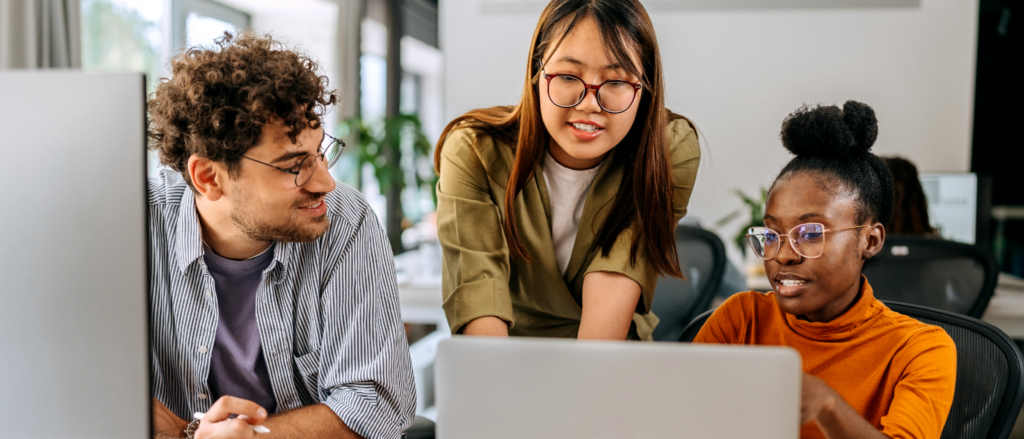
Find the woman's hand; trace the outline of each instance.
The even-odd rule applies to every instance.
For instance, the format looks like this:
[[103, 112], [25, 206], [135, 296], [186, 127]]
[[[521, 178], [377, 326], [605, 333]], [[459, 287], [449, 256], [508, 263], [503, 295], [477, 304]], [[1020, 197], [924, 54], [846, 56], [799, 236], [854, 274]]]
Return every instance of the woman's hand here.
[[804, 373], [802, 381], [801, 410], [801, 424], [805, 424], [812, 421], [816, 421], [821, 413], [835, 410], [836, 399], [842, 399], [826, 382], [810, 374]]
[[583, 307], [578, 339], [585, 339], [624, 340], [628, 334], [634, 312], [641, 294], [641, 288], [639, 284], [623, 274], [610, 272], [592, 272], [585, 275], [582, 296]]
[[866, 420], [833, 389], [825, 381], [804, 372], [802, 381], [801, 402], [801, 425], [814, 420], [827, 438], [832, 439], [857, 438], [874, 438], [883, 439], [888, 437], [873, 426]]

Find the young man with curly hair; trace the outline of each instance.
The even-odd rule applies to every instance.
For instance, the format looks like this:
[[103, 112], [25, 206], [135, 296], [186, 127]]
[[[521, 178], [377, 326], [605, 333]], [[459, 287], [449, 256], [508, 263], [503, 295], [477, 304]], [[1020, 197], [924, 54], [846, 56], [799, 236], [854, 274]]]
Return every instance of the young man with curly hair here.
[[[410, 359], [399, 310], [391, 251], [381, 226], [363, 198], [349, 186], [337, 186], [328, 171], [344, 145], [324, 132], [320, 118], [338, 99], [311, 59], [284, 48], [269, 37], [246, 33], [217, 39], [217, 49], [192, 48], [172, 60], [173, 76], [163, 80], [149, 101], [150, 143], [168, 168], [149, 184], [153, 422], [156, 437], [255, 438], [253, 424], [271, 429], [268, 438], [397, 438], [411, 423], [415, 408], [415, 391]], [[206, 412], [199, 423], [191, 422], [195, 412]]]

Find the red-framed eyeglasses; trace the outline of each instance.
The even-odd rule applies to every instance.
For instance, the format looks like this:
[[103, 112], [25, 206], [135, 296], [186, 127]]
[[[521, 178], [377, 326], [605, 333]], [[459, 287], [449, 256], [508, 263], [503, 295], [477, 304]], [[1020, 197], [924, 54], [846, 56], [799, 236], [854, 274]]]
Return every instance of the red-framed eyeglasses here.
[[542, 74], [547, 81], [548, 96], [553, 104], [562, 108], [572, 108], [578, 106], [584, 99], [588, 90], [594, 90], [598, 104], [604, 111], [614, 114], [621, 113], [629, 109], [641, 87], [641, 83], [635, 83], [619, 80], [610, 80], [594, 85], [585, 83], [582, 79], [574, 75], [566, 74], [548, 74], [542, 70]]

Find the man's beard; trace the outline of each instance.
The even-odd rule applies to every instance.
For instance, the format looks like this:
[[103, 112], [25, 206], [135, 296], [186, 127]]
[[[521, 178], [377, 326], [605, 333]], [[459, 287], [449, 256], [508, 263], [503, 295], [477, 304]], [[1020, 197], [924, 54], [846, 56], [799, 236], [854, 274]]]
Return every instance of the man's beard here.
[[[290, 210], [287, 220], [271, 222], [269, 213], [277, 209], [266, 205], [262, 200], [254, 200], [250, 194], [239, 186], [237, 192], [237, 201], [231, 213], [231, 220], [239, 229], [251, 239], [257, 242], [309, 242], [318, 239], [328, 230], [329, 220], [326, 215], [313, 218], [306, 224], [299, 224], [295, 214], [295, 210]], [[324, 199], [325, 193], [317, 193], [293, 205], [293, 208], [310, 204], [319, 199]]]

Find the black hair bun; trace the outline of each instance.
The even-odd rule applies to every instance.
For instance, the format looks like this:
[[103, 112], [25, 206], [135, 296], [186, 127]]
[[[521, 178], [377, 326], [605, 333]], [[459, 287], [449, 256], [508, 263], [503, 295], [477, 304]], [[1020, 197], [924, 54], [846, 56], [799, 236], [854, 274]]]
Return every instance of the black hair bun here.
[[785, 148], [795, 155], [800, 156], [839, 158], [858, 156], [867, 153], [875, 142], [878, 132], [877, 119], [872, 108], [865, 104], [851, 100], [846, 102], [841, 110], [836, 106], [803, 106], [792, 113], [783, 121], [780, 138]]
[[844, 103], [843, 110], [844, 115], [843, 119], [846, 125], [854, 135], [854, 147], [865, 152], [870, 150], [877, 138], [878, 132], [878, 122], [874, 110], [869, 106], [860, 102], [849, 100]]

